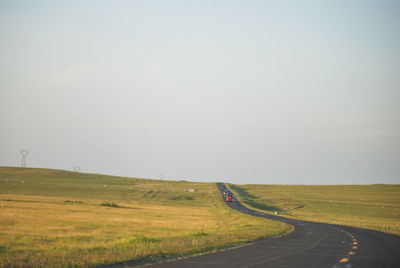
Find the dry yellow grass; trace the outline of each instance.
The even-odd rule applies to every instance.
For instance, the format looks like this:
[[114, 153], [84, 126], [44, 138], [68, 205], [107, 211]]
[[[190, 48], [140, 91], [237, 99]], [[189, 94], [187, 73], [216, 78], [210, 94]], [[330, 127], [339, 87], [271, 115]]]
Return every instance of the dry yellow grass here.
[[[73, 182], [75, 174], [69, 175], [63, 178], [45, 171], [47, 175], [42, 177], [43, 171], [31, 170], [31, 176], [24, 175], [24, 183], [20, 183], [21, 175], [16, 178], [8, 175], [8, 181], [2, 183], [0, 191], [0, 263], [1, 267], [14, 266], [45, 266], [49, 267], [76, 266], [85, 267], [159, 256], [170, 256], [192, 254], [220, 248], [230, 245], [243, 243], [263, 237], [281, 234], [291, 231], [291, 226], [281, 223], [244, 215], [229, 208], [224, 204], [215, 184], [207, 184], [142, 180], [104, 176], [92, 181], [86, 178], [84, 174], [79, 174], [79, 180]], [[186, 187], [198, 189], [193, 193], [184, 193]], [[101, 206], [102, 203], [114, 204], [119, 207]], [[56, 190], [46, 192], [45, 187]], [[65, 192], [63, 188], [73, 189]]]

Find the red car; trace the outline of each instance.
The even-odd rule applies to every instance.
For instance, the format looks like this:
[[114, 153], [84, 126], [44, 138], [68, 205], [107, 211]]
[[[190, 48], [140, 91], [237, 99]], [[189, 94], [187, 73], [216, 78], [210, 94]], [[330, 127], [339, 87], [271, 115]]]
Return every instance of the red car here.
[[233, 201], [233, 197], [232, 194], [227, 194], [225, 199], [227, 203], [228, 202], [232, 202]]

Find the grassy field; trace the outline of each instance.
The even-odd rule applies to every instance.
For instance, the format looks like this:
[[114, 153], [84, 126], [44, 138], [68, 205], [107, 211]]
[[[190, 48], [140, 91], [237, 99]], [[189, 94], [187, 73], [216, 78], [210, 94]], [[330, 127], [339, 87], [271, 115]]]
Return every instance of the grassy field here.
[[344, 185], [336, 186], [270, 185], [231, 185], [228, 186], [237, 194], [238, 198], [250, 207], [272, 213], [276, 212], [280, 215], [297, 219], [353, 226], [381, 231], [398, 235], [400, 235], [400, 185]]
[[[263, 237], [282, 234], [292, 231], [292, 226], [281, 223], [244, 215], [225, 206], [215, 183], [195, 183], [180, 181], [149, 180], [41, 169], [25, 169], [6, 167], [0, 167], [0, 266], [59, 267], [88, 267], [131, 260], [138, 260], [160, 256], [171, 256], [192, 254], [224, 248], [228, 245], [242, 244]], [[185, 192], [185, 188], [192, 188], [195, 192]]]

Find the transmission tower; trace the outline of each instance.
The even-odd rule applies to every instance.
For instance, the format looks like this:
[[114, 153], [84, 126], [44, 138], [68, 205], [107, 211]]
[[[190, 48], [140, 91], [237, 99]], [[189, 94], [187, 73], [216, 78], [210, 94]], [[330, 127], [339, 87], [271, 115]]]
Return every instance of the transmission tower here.
[[26, 160], [27, 156], [29, 153], [29, 151], [25, 149], [22, 149], [21, 152], [22, 159], [21, 166], [22, 168], [26, 168]]

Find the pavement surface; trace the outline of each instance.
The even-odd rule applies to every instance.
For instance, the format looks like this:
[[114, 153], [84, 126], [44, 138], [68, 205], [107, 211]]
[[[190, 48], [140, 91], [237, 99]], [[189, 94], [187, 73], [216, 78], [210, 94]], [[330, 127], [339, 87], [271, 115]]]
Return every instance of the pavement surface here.
[[[295, 220], [263, 213], [246, 208], [234, 197], [232, 202], [225, 203], [232, 208], [247, 214], [285, 222], [294, 226], [295, 230], [287, 236], [261, 239], [247, 246], [174, 261], [167, 261], [146, 266], [163, 268], [172, 267], [256, 267], [279, 268], [379, 268], [391, 267], [400, 268], [400, 236], [392, 235], [381, 232], [351, 227]], [[227, 190], [222, 182], [217, 184], [222, 193]], [[130, 266], [129, 262], [124, 265]]]

